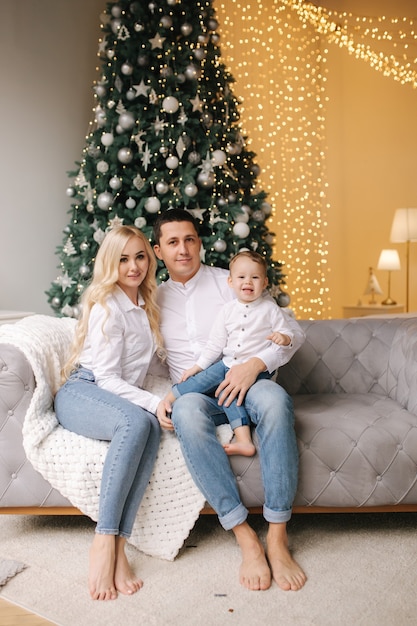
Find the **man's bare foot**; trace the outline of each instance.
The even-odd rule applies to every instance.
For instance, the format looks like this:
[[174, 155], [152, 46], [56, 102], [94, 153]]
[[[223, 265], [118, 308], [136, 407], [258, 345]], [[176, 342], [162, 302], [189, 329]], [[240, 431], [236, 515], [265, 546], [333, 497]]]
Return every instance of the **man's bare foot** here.
[[95, 600], [113, 600], [117, 598], [117, 591], [114, 584], [115, 554], [115, 537], [112, 535], [95, 534], [95, 536], [90, 551], [89, 588], [91, 598]]
[[250, 457], [255, 455], [256, 451], [255, 445], [251, 442], [245, 443], [247, 442], [233, 442], [222, 445], [227, 455], [241, 455]]
[[126, 595], [131, 595], [137, 592], [143, 585], [143, 581], [135, 576], [128, 562], [125, 552], [125, 546], [126, 540], [121, 537], [116, 537], [116, 560], [114, 578], [116, 590]]
[[270, 524], [267, 536], [267, 556], [272, 573], [273, 579], [280, 588], [285, 591], [297, 591], [303, 587], [307, 579], [305, 573], [291, 555], [289, 550], [286, 529], [286, 523], [282, 524]]
[[265, 590], [269, 588], [271, 584], [271, 573], [265, 555], [263, 547], [255, 532], [245, 521], [244, 523], [232, 528], [242, 553], [242, 562], [240, 568], [240, 583], [249, 590]]

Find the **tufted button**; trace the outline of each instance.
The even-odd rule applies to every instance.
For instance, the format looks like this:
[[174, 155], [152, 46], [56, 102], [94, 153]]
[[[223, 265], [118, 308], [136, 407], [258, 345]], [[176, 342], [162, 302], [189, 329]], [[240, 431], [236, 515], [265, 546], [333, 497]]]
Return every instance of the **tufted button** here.
[[382, 477], [378, 475], [376, 478], [376, 480], [380, 482], [382, 479]]
[[330, 474], [331, 477], [333, 477], [337, 474], [336, 473], [335, 471], [331, 471]]
[[7, 368], [7, 364], [3, 364], [1, 369], [3, 370], [1, 371], [7, 371], [8, 367]]
[[357, 442], [356, 441], [352, 441], [352, 447], [356, 447], [357, 446]]
[[28, 385], [24, 385], [24, 387], [25, 391], [29, 391], [30, 387]]
[[310, 448], [310, 444], [308, 443], [306, 443], [304, 447], [308, 450]]
[[12, 410], [8, 410], [7, 414], [9, 418], [10, 417], [14, 415], [14, 411]]
[[16, 473], [12, 473], [11, 476], [11, 477], [13, 480], [17, 478], [17, 474]]
[[241, 482], [242, 478], [240, 475], [237, 475], [236, 478], [237, 482]]
[[403, 445], [402, 444], [398, 444], [397, 447], [398, 450], [402, 450], [403, 449]]

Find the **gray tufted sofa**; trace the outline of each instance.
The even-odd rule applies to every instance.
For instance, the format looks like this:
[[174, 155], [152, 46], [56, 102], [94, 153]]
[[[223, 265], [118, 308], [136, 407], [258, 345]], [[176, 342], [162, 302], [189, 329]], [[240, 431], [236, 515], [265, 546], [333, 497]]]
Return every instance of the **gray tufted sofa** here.
[[[294, 510], [298, 512], [417, 510], [417, 318], [362, 318], [346, 320], [301, 321], [307, 340], [290, 362], [278, 372], [278, 380], [293, 397], [300, 458], [300, 475]], [[26, 458], [22, 444], [22, 423], [36, 383], [30, 366], [23, 354], [14, 346], [0, 343], [0, 512], [52, 514], [74, 514], [78, 511], [34, 470]], [[245, 504], [256, 512], [263, 503], [263, 494], [258, 455], [252, 458], [234, 457], [230, 459]]]

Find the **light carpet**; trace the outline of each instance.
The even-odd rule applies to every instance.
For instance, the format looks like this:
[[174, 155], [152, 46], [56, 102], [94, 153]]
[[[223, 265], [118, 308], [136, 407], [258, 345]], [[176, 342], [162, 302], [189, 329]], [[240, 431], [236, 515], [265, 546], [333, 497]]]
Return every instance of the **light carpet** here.
[[[120, 596], [115, 602], [99, 603], [89, 599], [86, 583], [88, 554], [94, 526], [90, 519], [79, 517], [0, 516], [0, 552], [4, 558], [23, 562], [28, 566], [1, 589], [0, 596], [35, 612], [61, 626], [135, 626], [141, 624], [148, 626], [206, 626], [276, 624], [286, 626], [399, 626], [417, 623], [416, 563], [417, 559], [417, 517], [413, 514], [295, 515], [288, 526], [292, 552], [308, 574], [307, 585], [300, 592], [282, 592], [275, 584], [266, 592], [251, 592], [241, 587], [238, 582], [239, 554], [233, 534], [222, 531], [215, 516], [201, 516], [176, 560], [171, 562], [143, 555], [132, 546], [128, 548], [130, 561], [145, 583], [143, 589], [131, 597]], [[261, 516], [251, 516], [250, 521], [264, 540], [267, 528]]]

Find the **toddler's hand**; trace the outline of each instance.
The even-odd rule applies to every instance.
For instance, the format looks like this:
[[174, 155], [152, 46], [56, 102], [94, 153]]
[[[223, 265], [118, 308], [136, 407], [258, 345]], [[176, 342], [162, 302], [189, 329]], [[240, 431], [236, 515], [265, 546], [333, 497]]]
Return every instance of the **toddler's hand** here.
[[291, 338], [286, 335], [277, 331], [272, 333], [266, 339], [270, 340], [276, 344], [285, 346], [290, 344], [291, 342]]

